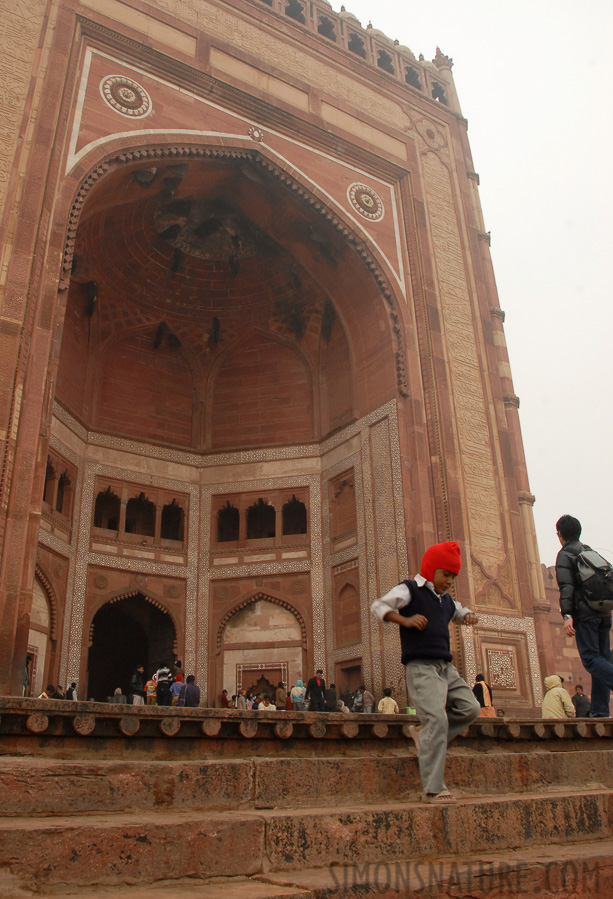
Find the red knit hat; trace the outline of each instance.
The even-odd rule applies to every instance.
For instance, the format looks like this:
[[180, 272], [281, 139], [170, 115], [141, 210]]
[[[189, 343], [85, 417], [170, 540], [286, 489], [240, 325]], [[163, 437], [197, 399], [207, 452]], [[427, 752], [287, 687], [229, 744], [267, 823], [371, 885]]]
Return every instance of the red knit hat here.
[[440, 568], [455, 574], [459, 573], [461, 569], [461, 557], [460, 548], [457, 542], [453, 541], [445, 541], [445, 542], [433, 545], [426, 550], [422, 559], [420, 574], [428, 581], [432, 582], [435, 571]]

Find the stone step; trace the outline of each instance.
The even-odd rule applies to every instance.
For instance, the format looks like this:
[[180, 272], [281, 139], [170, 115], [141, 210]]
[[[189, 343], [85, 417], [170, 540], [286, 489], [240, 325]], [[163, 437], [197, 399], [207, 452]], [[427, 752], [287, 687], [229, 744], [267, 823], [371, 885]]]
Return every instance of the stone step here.
[[[404, 755], [328, 758], [262, 758], [196, 762], [181, 760], [170, 762], [61, 761], [41, 759], [3, 757], [0, 778], [0, 816], [76, 815], [90, 812], [151, 811], [158, 809], [191, 810], [276, 809], [360, 802], [381, 804], [387, 801], [419, 799], [421, 789], [415, 753]], [[477, 753], [451, 748], [448, 757], [446, 779], [457, 795], [468, 797], [555, 790], [613, 788], [613, 771], [609, 750], [542, 752], [507, 752], [500, 750]]]
[[275, 879], [275, 889], [287, 885], [307, 890], [311, 887], [295, 880], [295, 871], [314, 868], [324, 873], [329, 866], [344, 866], [389, 864], [407, 859], [463, 858], [479, 853], [506, 852], [558, 845], [566, 850], [568, 859], [575, 859], [582, 842], [612, 841], [613, 791], [576, 792], [565, 795], [506, 795], [494, 799], [464, 800], [446, 809], [419, 802], [365, 806], [350, 805], [327, 810], [318, 809], [241, 811], [214, 813], [158, 811], [145, 815], [124, 813], [21, 819], [0, 820], [0, 871], [10, 871], [16, 888], [39, 891], [62, 890], [60, 885], [114, 887], [151, 884], [162, 880], [186, 878], [241, 877]]
[[[111, 886], [76, 886], [62, 884], [43, 890], [42, 895], [70, 897], [108, 896], [117, 899], [148, 899], [162, 896], [166, 899], [349, 899], [375, 895], [390, 899], [403, 899], [450, 896], [474, 899], [498, 899], [502, 897], [537, 896], [541, 899], [563, 898], [608, 899], [613, 871], [613, 839], [571, 845], [548, 846], [495, 853], [464, 854], [461, 858], [439, 857], [435, 859], [405, 858], [400, 860], [310, 869], [302, 868], [278, 874], [258, 874], [251, 877], [217, 877], [206, 881], [192, 878], [160, 881], [143, 887], [118, 884]], [[0, 895], [5, 899], [21, 899], [42, 894], [17, 885], [14, 877], [0, 873]]]

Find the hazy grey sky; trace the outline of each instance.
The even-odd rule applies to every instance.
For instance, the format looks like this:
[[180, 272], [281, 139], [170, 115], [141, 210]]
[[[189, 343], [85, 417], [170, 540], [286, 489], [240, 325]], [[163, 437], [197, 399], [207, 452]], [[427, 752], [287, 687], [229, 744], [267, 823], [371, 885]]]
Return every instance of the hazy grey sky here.
[[419, 4], [404, 0], [344, 0], [365, 28], [369, 21], [389, 37], [432, 60], [437, 45], [454, 60], [453, 72], [477, 170], [486, 229], [491, 231], [493, 260], [516, 392], [521, 399], [520, 414], [531, 489], [536, 497], [534, 512], [542, 562], [553, 565], [558, 548], [554, 522], [565, 512], [581, 519], [584, 539], [613, 560], [611, 445], [613, 441], [613, 313], [610, 278], [613, 196], [611, 69], [609, 62], [613, 19], [612, 0], [444, 0]]

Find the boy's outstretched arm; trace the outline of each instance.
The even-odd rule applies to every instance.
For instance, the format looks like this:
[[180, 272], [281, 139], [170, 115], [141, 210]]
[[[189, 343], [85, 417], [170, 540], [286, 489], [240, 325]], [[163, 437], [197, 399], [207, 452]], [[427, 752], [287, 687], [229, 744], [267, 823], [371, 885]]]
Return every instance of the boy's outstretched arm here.
[[383, 620], [398, 624], [398, 625], [409, 628], [416, 628], [422, 631], [427, 625], [428, 621], [425, 616], [418, 614], [406, 617], [401, 615], [395, 611], [389, 611], [383, 616]]

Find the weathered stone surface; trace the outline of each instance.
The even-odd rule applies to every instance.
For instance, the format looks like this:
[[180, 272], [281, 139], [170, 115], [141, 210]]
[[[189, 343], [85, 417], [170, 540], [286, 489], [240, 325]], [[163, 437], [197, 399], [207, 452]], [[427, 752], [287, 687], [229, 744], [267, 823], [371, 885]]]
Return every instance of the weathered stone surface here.
[[5, 759], [0, 776], [0, 815], [64, 815], [88, 812], [149, 811], [160, 808], [191, 809], [235, 809], [247, 803], [252, 795], [252, 764], [242, 760], [227, 762], [187, 762], [179, 759], [175, 763], [150, 761], [146, 769], [146, 777], [141, 763], [117, 762], [64, 762], [35, 759]]
[[275, 725], [275, 734], [281, 739], [289, 739], [293, 734], [293, 725], [291, 721], [283, 721]]
[[134, 716], [130, 717], [126, 716], [121, 718], [119, 725], [121, 732], [126, 736], [132, 736], [139, 731], [140, 724], [139, 720]]
[[158, 813], [154, 824], [135, 815], [116, 815], [109, 817], [59, 817], [52, 819], [31, 819], [25, 822], [0, 821], [0, 866], [10, 864], [12, 872], [31, 888], [43, 889], [59, 883], [84, 884], [146, 883], [167, 878], [171, 872], [175, 878], [250, 875], [261, 870], [265, 822], [255, 816], [244, 816], [239, 813], [207, 816], [175, 813]]
[[267, 821], [265, 851], [273, 870], [286, 870], [301, 865], [320, 867], [322, 858], [329, 864], [350, 864], [358, 857], [361, 863], [406, 857], [434, 857], [492, 850], [586, 840], [598, 837], [609, 840], [612, 835], [609, 820], [610, 792], [564, 796], [529, 796], [493, 801], [475, 801], [442, 808], [428, 804], [340, 809], [334, 812], [273, 814]]
[[95, 716], [91, 715], [77, 715], [72, 721], [75, 732], [83, 736], [87, 736], [93, 732], [95, 728], [96, 722]]
[[[571, 859], [566, 846], [541, 847], [494, 854], [481, 853], [477, 856], [464, 852], [460, 858], [439, 858], [435, 860], [407, 857], [400, 861], [380, 861], [375, 864], [356, 864], [326, 868], [297, 869], [290, 872], [268, 874], [267, 879], [273, 884], [289, 883], [309, 889], [311, 899], [345, 899], [349, 897], [376, 896], [385, 899], [412, 899], [416, 897], [456, 897], [469, 896], [473, 899], [514, 899], [518, 896], [558, 899], [563, 896], [579, 899], [608, 899], [613, 871], [613, 840], [574, 845]], [[225, 899], [225, 894], [221, 891], [218, 899]]]
[[341, 728], [341, 735], [348, 739], [354, 739], [358, 735], [359, 731], [359, 727], [357, 723], [352, 721], [344, 722]]
[[48, 727], [49, 721], [48, 716], [41, 712], [35, 712], [27, 717], [26, 726], [29, 731], [33, 733], [43, 733]]
[[255, 772], [255, 806], [265, 808], [325, 805], [333, 799], [337, 802], [380, 802], [386, 800], [416, 798], [421, 788], [416, 758], [407, 756], [399, 758], [375, 758], [371, 757], [326, 759], [311, 758], [295, 759], [256, 759], [254, 764]]
[[311, 736], [315, 739], [323, 739], [326, 733], [326, 723], [322, 720], [316, 720], [310, 724], [308, 729]]
[[217, 736], [221, 728], [221, 721], [214, 719], [210, 719], [206, 718], [208, 719], [203, 720], [201, 726], [202, 733], [208, 736], [213, 737]]
[[258, 728], [258, 722], [253, 720], [247, 720], [241, 722], [239, 726], [241, 735], [246, 738], [250, 739], [256, 736]]
[[180, 720], [176, 718], [164, 718], [159, 722], [160, 731], [166, 736], [173, 736], [177, 734], [180, 728], [181, 724]]

